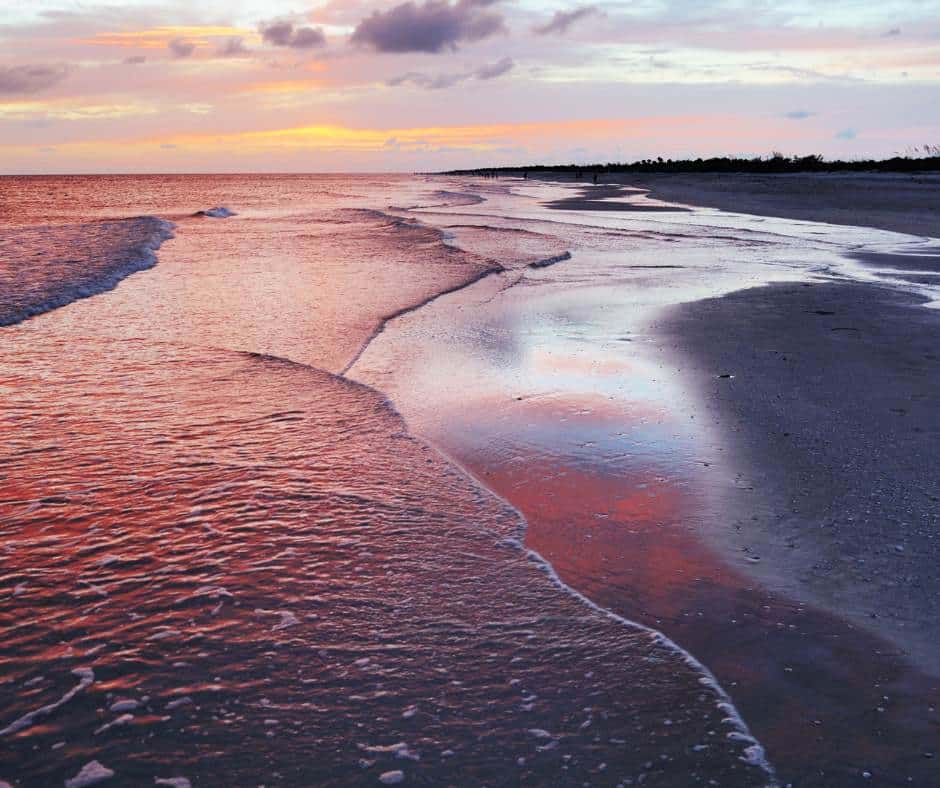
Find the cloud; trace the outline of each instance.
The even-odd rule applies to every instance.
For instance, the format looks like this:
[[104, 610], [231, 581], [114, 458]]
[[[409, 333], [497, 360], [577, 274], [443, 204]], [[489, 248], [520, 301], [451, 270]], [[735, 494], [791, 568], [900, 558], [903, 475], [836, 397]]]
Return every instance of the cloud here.
[[435, 75], [430, 75], [419, 72], [410, 72], [391, 79], [386, 84], [390, 86], [399, 86], [409, 84], [431, 90], [445, 89], [461, 82], [469, 78], [469, 75], [456, 73]]
[[900, 36], [902, 32], [900, 28], [895, 27], [890, 29], [883, 33], [883, 37], [889, 38], [892, 37]]
[[290, 44], [291, 47], [303, 49], [324, 46], [326, 43], [326, 39], [322, 29], [306, 27], [301, 27], [296, 30]]
[[169, 41], [167, 45], [174, 57], [179, 58], [189, 57], [196, 50], [196, 45], [190, 41], [183, 38], [175, 38]]
[[475, 78], [482, 80], [489, 80], [497, 78], [511, 71], [516, 66], [511, 57], [505, 57], [495, 63], [483, 66], [475, 72]]
[[399, 86], [409, 84], [430, 90], [446, 89], [462, 82], [472, 79], [484, 81], [495, 79], [511, 71], [516, 66], [512, 58], [506, 57], [492, 64], [485, 65], [473, 71], [458, 73], [450, 73], [431, 75], [420, 72], [409, 72], [389, 80], [386, 84], [390, 86]]
[[845, 140], [853, 140], [857, 137], [857, 133], [853, 128], [848, 128], [841, 131], [834, 135], [834, 139]]
[[292, 23], [284, 21], [285, 22], [275, 22], [261, 28], [262, 37], [265, 42], [277, 46], [289, 46], [293, 33], [294, 27]]
[[50, 87], [63, 80], [69, 73], [68, 66], [61, 64], [56, 65], [42, 65], [0, 66], [0, 94], [26, 94], [38, 92]]
[[594, 6], [583, 6], [567, 11], [557, 11], [549, 21], [543, 25], [533, 28], [534, 32], [540, 35], [557, 34], [562, 34], [568, 31], [569, 28], [577, 22], [588, 17], [601, 13], [599, 9]]
[[324, 46], [326, 42], [325, 34], [321, 28], [302, 27], [295, 27], [293, 23], [286, 21], [279, 21], [262, 27], [261, 31], [263, 40], [271, 45], [299, 49], [310, 49]]
[[860, 82], [861, 78], [853, 75], [845, 74], [828, 74], [818, 70], [773, 63], [753, 63], [743, 66], [750, 71], [772, 73], [818, 82], [822, 81], [833, 82]]
[[368, 46], [380, 52], [395, 53], [414, 52], [437, 53], [447, 49], [456, 50], [458, 43], [480, 41], [505, 30], [503, 16], [487, 9], [499, 0], [459, 0], [453, 5], [447, 0], [426, 0], [421, 6], [411, 1], [399, 5], [385, 12], [375, 11], [355, 28], [351, 39], [353, 43]]
[[815, 112], [804, 110], [796, 110], [785, 113], [784, 117], [793, 120], [802, 120], [807, 119], [816, 115]]
[[245, 46], [242, 37], [230, 37], [218, 50], [218, 55], [225, 57], [238, 57], [246, 55], [250, 52]]

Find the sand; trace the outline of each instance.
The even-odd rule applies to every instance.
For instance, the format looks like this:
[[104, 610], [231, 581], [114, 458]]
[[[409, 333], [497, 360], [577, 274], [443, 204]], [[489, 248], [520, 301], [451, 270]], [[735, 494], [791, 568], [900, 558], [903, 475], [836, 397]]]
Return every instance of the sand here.
[[[940, 476], [936, 462], [940, 423], [940, 310], [926, 307], [927, 299], [889, 284], [838, 281], [777, 283], [669, 308], [650, 329], [650, 340], [681, 374], [696, 402], [697, 416], [714, 424], [734, 486], [716, 478], [726, 489], [726, 518], [700, 534], [730, 570], [752, 580], [754, 600], [766, 594], [780, 628], [795, 625], [808, 636], [721, 645], [725, 632], [701, 633], [693, 626], [677, 636], [725, 677], [741, 674], [732, 684], [734, 695], [783, 774], [809, 785], [856, 784], [844, 765], [855, 759], [879, 764], [873, 776], [928, 785], [936, 774], [937, 700], [940, 680]], [[633, 187], [650, 188], [650, 198], [731, 211], [940, 237], [940, 177], [879, 175], [618, 177], [551, 207], [586, 210]], [[939, 257], [866, 252], [854, 256], [863, 265], [924, 273], [897, 275], [898, 280], [935, 283]], [[690, 608], [723, 610], [742, 601], [692, 593]], [[748, 677], [748, 665], [771, 647], [779, 657]], [[780, 614], [791, 604], [804, 605], [809, 616]], [[609, 201], [603, 210], [636, 210], [638, 206]], [[741, 666], [727, 666], [737, 653]]]
[[724, 539], [736, 564], [746, 561], [749, 573], [799, 599], [806, 599], [891, 639], [925, 669], [940, 675], [940, 509], [940, 480], [935, 463], [940, 427], [940, 354], [935, 343], [940, 331], [940, 310], [923, 308], [919, 299], [874, 284], [779, 284], [674, 307], [657, 327], [699, 386], [705, 406], [729, 442], [735, 462], [750, 478], [756, 494], [742, 494]]
[[[731, 508], [739, 515], [718, 538], [732, 564], [772, 588], [807, 601], [892, 641], [921, 669], [940, 677], [940, 476], [936, 463], [940, 423], [940, 309], [925, 308], [926, 299], [887, 285], [846, 282], [776, 284], [673, 307], [651, 330], [701, 393], [701, 401], [729, 443], [729, 455], [754, 487]], [[875, 228], [940, 238], [940, 175], [846, 174], [769, 175], [713, 175], [607, 176], [597, 188], [585, 183], [584, 196], [559, 207], [590, 209], [594, 201], [617, 196], [618, 187], [649, 187], [651, 198], [745, 213]], [[902, 270], [940, 271], [940, 258], [866, 253], [857, 262]]]
[[652, 198], [737, 212], [846, 225], [871, 227], [916, 235], [940, 237], [940, 174], [867, 174], [835, 173], [831, 174], [766, 175], [735, 174], [624, 176], [604, 176], [603, 182], [619, 182], [651, 189]]

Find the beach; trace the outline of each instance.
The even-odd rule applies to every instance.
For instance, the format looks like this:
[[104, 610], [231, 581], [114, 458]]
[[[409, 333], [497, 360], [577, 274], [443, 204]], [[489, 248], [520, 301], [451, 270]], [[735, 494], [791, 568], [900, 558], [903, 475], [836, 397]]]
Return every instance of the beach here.
[[2, 334], [3, 500], [0, 684], [0, 779], [15, 786], [106, 779], [112, 784], [325, 784], [449, 783], [596, 784], [730, 781], [755, 786], [772, 782], [772, 768], [724, 689], [700, 661], [661, 633], [606, 611], [563, 586], [551, 566], [525, 547], [520, 514], [414, 434], [385, 394], [340, 375], [395, 315], [417, 314], [439, 295], [532, 260], [493, 259], [446, 244], [443, 232], [401, 215], [412, 202], [456, 206], [483, 201], [443, 191], [440, 183], [404, 178], [198, 177], [23, 179], [7, 185], [16, 224], [2, 228], [1, 278], [16, 308]]
[[[434, 416], [403, 406], [410, 422], [523, 512], [527, 522], [527, 542], [548, 559], [568, 583], [621, 614], [664, 630], [707, 660], [734, 692], [784, 778], [802, 785], [853, 784], [865, 771], [898, 781], [931, 781], [938, 691], [933, 612], [937, 484], [929, 459], [937, 427], [935, 354], [936, 310], [927, 307], [935, 246], [906, 236], [876, 235], [828, 224], [777, 221], [750, 214], [736, 222], [714, 211], [692, 221], [717, 225], [701, 234], [677, 228], [695, 204], [689, 196], [674, 213], [659, 201], [648, 207], [628, 183], [572, 186], [543, 202], [552, 212], [537, 229], [559, 234], [552, 222], [571, 221], [570, 241], [580, 233], [580, 216], [595, 212], [606, 225], [633, 227], [639, 245], [607, 269], [609, 248], [575, 248], [572, 258], [528, 279], [529, 286], [483, 285], [448, 302], [397, 331], [395, 365], [406, 371], [363, 367], [364, 380], [391, 391], [396, 403], [453, 385], [458, 406], [437, 400]], [[662, 250], [666, 244], [691, 244], [722, 243], [740, 257], [739, 281], [763, 276], [781, 281], [705, 298], [700, 278], [682, 279], [700, 258]], [[788, 259], [777, 244], [790, 233], [839, 245], [838, 259], [813, 263], [814, 243], [796, 254], [801, 264], [787, 271], [757, 272], [770, 259]], [[470, 326], [439, 336], [441, 323], [457, 313]], [[413, 367], [406, 361], [429, 336], [436, 338]], [[439, 358], [456, 346], [468, 346], [459, 363]], [[716, 290], [726, 287], [720, 270], [706, 273]], [[479, 224], [492, 224], [493, 212], [483, 207]], [[927, 199], [918, 206], [922, 218], [930, 213]]]
[[763, 175], [737, 174], [655, 175], [622, 178], [623, 182], [650, 189], [653, 195], [662, 199], [744, 213], [853, 226], [865, 226], [914, 235], [938, 236], [937, 200], [940, 189], [940, 176], [935, 173], [904, 174], [878, 173], [834, 173]]
[[[940, 256], [934, 248], [908, 255], [903, 248], [848, 251], [862, 267], [880, 269], [883, 280], [818, 282], [754, 288], [673, 308], [655, 326], [688, 374], [696, 379], [708, 413], [733, 442], [753, 478], [755, 468], [774, 468], [761, 480], [779, 491], [777, 522], [762, 524], [765, 535], [749, 547], [738, 541], [752, 572], [764, 571], [753, 557], [781, 545], [770, 566], [788, 566], [782, 574], [832, 597], [832, 605], [867, 626], [917, 630], [925, 640], [917, 650], [925, 667], [935, 672], [935, 579], [938, 484], [929, 462], [940, 421], [936, 408], [940, 369], [933, 341], [940, 323], [929, 292], [916, 292], [918, 284], [940, 282]], [[936, 206], [940, 197], [940, 180], [933, 176], [831, 174], [795, 176], [667, 176], [642, 180], [652, 196], [751, 214], [876, 227], [891, 231], [936, 237], [940, 229]], [[811, 561], [797, 559], [804, 540], [813, 541]]]
[[3, 317], [3, 462], [0, 690], [0, 779], [18, 786], [62, 781], [101, 767], [114, 785], [166, 779], [259, 784], [808, 785], [931, 784], [938, 725], [936, 479], [929, 460], [938, 429], [935, 282], [936, 241], [884, 227], [801, 221], [769, 208], [731, 214], [630, 183], [592, 185], [432, 176], [155, 176], [148, 178], [15, 179], [16, 220], [0, 228], [0, 284], [10, 295]]

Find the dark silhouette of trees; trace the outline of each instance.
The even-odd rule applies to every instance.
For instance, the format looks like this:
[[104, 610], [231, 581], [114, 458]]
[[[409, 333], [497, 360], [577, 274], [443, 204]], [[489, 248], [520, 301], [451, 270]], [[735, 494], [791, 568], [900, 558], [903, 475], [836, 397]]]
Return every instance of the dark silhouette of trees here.
[[449, 171], [453, 175], [514, 174], [526, 171], [530, 173], [562, 173], [581, 174], [585, 172], [601, 174], [633, 173], [637, 174], [672, 173], [729, 173], [772, 174], [825, 172], [888, 172], [901, 173], [940, 172], [940, 146], [926, 145], [888, 159], [878, 160], [828, 161], [820, 155], [790, 156], [775, 151], [768, 157], [720, 157], [672, 160], [660, 157], [632, 162], [586, 165], [530, 165], [522, 167], [506, 167]]

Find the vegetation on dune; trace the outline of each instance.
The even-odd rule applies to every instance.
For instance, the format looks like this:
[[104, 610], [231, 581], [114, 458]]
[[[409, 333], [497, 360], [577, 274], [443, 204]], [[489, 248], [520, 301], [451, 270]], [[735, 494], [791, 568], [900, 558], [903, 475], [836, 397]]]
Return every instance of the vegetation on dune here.
[[688, 159], [646, 159], [629, 163], [538, 165], [457, 170], [446, 173], [453, 175], [481, 175], [559, 172], [576, 174], [612, 173], [738, 173], [775, 174], [817, 172], [889, 172], [908, 173], [940, 171], [940, 145], [925, 145], [908, 149], [904, 154], [881, 160], [826, 160], [822, 155], [789, 156], [776, 152], [767, 157], [720, 157]]

